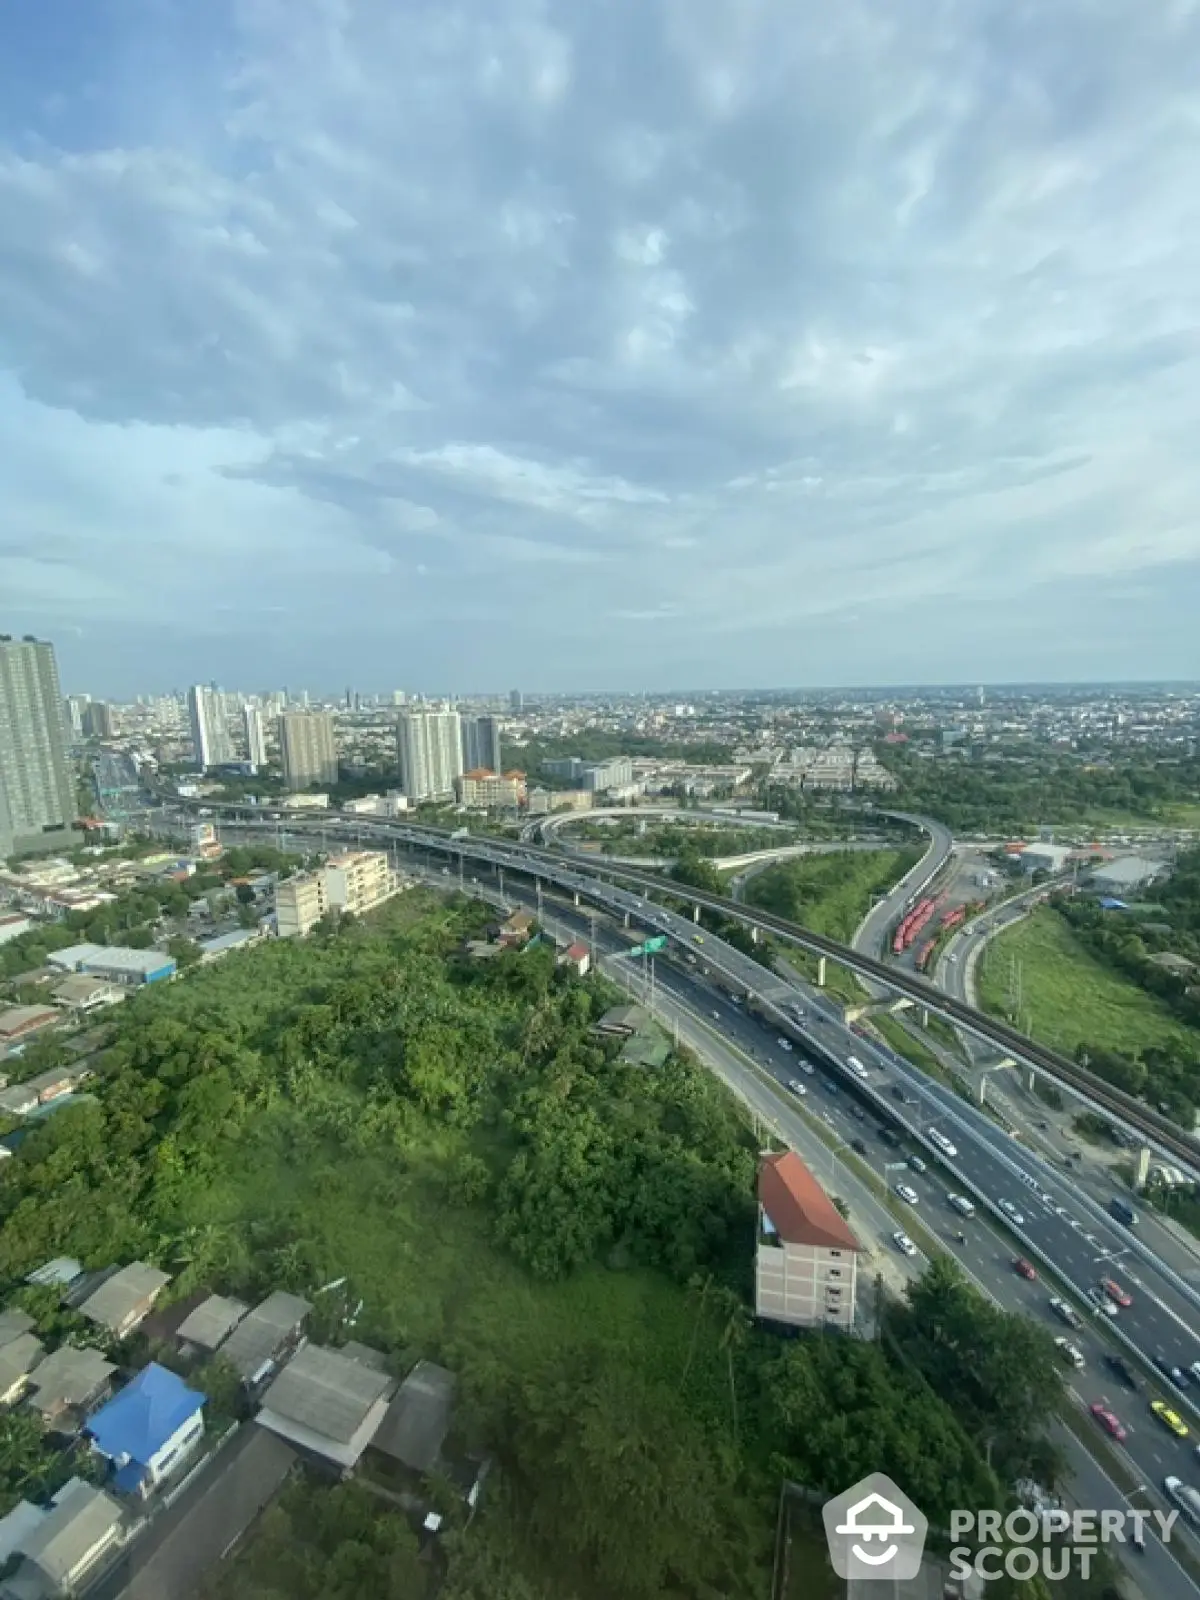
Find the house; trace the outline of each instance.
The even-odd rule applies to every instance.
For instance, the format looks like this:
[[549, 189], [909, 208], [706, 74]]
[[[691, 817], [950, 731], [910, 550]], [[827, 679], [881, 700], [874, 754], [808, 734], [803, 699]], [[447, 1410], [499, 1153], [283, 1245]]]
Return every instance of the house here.
[[629, 1038], [646, 1026], [650, 1019], [650, 1014], [641, 1006], [634, 1004], [626, 1004], [613, 1007], [602, 1016], [594, 1026], [593, 1032], [612, 1037]]
[[6, 1340], [0, 1348], [0, 1405], [9, 1406], [18, 1402], [30, 1384], [31, 1374], [41, 1361], [45, 1352], [45, 1347], [35, 1334], [26, 1331]]
[[192, 1346], [210, 1352], [220, 1345], [247, 1314], [249, 1308], [242, 1302], [217, 1295], [210, 1295], [191, 1311], [176, 1331], [176, 1336], [182, 1344]]
[[1091, 887], [1099, 893], [1108, 896], [1119, 896], [1143, 888], [1168, 873], [1170, 869], [1165, 862], [1126, 855], [1093, 870], [1090, 877]]
[[38, 1103], [44, 1105], [55, 1099], [73, 1093], [78, 1086], [95, 1075], [93, 1067], [87, 1063], [78, 1062], [74, 1064], [51, 1069], [27, 1080], [20, 1087], [30, 1093], [36, 1094]]
[[532, 935], [536, 920], [529, 912], [515, 911], [499, 927], [496, 932], [497, 941], [501, 946], [512, 947], [524, 945]]
[[51, 997], [56, 1006], [78, 1014], [85, 1014], [119, 1002], [125, 998], [123, 991], [109, 984], [100, 978], [84, 974], [72, 974], [61, 981], [51, 992]]
[[343, 1474], [353, 1468], [382, 1423], [395, 1382], [388, 1373], [376, 1370], [338, 1350], [308, 1344], [291, 1359], [265, 1392], [256, 1422], [307, 1454], [341, 1469]]
[[26, 1283], [43, 1287], [68, 1287], [74, 1283], [82, 1276], [83, 1270], [81, 1263], [73, 1258], [55, 1258], [27, 1275]]
[[424, 1359], [418, 1363], [400, 1387], [371, 1443], [371, 1447], [418, 1473], [427, 1474], [439, 1464], [443, 1445], [451, 1424], [456, 1380], [450, 1371]]
[[577, 941], [568, 946], [559, 958], [558, 964], [569, 968], [579, 977], [584, 977], [590, 969], [591, 963], [591, 957], [587, 946]]
[[97, 1453], [107, 1458], [116, 1470], [112, 1485], [119, 1493], [149, 1495], [198, 1445], [204, 1434], [203, 1409], [205, 1396], [193, 1390], [173, 1372], [152, 1362], [89, 1419], [86, 1430]]
[[857, 1258], [861, 1246], [824, 1190], [794, 1151], [763, 1156], [758, 1175], [759, 1229], [757, 1249], [755, 1311], [759, 1318], [798, 1327], [826, 1326], [851, 1331], [855, 1318]]
[[23, 1005], [0, 1011], [0, 1045], [12, 1045], [62, 1021], [59, 1013], [52, 1007], [36, 1005]]
[[19, 1336], [33, 1330], [36, 1325], [35, 1320], [29, 1313], [18, 1307], [14, 1307], [0, 1311], [0, 1348]]
[[10, 1116], [23, 1117], [36, 1110], [39, 1103], [37, 1092], [24, 1084], [20, 1084], [0, 1090], [0, 1113]]
[[1150, 963], [1176, 976], [1185, 977], [1196, 970], [1196, 964], [1190, 960], [1178, 954], [1166, 952], [1149, 957]]
[[114, 1549], [123, 1539], [124, 1514], [120, 1505], [108, 1495], [77, 1478], [69, 1481], [53, 1498], [52, 1507], [38, 1516], [18, 1538], [13, 1553], [23, 1558], [13, 1577], [0, 1586], [0, 1597], [13, 1596], [13, 1600], [32, 1600], [36, 1596], [75, 1595], [105, 1554]]
[[269, 1376], [300, 1342], [311, 1303], [301, 1298], [278, 1290], [240, 1320], [221, 1348], [222, 1355], [231, 1362], [247, 1386], [253, 1387]]
[[106, 1394], [116, 1367], [94, 1348], [63, 1345], [42, 1360], [34, 1369], [30, 1379], [31, 1392], [27, 1402], [47, 1426], [61, 1432], [73, 1432], [92, 1407]]
[[106, 1278], [77, 1306], [80, 1314], [105, 1328], [116, 1338], [123, 1338], [147, 1316], [160, 1292], [171, 1281], [171, 1275], [140, 1261], [119, 1269]]

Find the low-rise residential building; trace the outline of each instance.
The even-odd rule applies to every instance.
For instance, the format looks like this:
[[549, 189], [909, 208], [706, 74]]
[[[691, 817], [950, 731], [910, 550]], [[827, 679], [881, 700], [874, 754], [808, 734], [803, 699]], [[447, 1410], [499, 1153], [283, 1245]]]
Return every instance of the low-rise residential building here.
[[56, 1025], [62, 1021], [61, 1014], [52, 1007], [33, 1005], [23, 1005], [0, 1011], [0, 1045], [5, 1046], [20, 1042], [49, 1027]]
[[301, 1297], [277, 1290], [239, 1321], [221, 1347], [221, 1355], [230, 1362], [248, 1387], [253, 1388], [269, 1377], [302, 1340], [305, 1320], [312, 1308], [311, 1303]]
[[535, 924], [535, 918], [529, 913], [522, 911], [515, 911], [496, 930], [497, 942], [503, 946], [518, 946], [526, 944], [531, 937]]
[[472, 809], [517, 808], [525, 798], [525, 775], [516, 771], [500, 774], [485, 768], [477, 768], [454, 779], [456, 797], [460, 804]]
[[205, 1395], [193, 1390], [172, 1371], [152, 1362], [89, 1419], [86, 1430], [96, 1452], [109, 1460], [115, 1470], [113, 1486], [118, 1493], [147, 1496], [195, 1450], [203, 1436]]
[[27, 1080], [20, 1087], [28, 1092], [36, 1095], [39, 1104], [44, 1105], [65, 1095], [73, 1093], [79, 1085], [94, 1076], [94, 1068], [86, 1062], [77, 1062], [66, 1066], [50, 1069]]
[[44, 1358], [33, 1370], [30, 1376], [28, 1406], [38, 1414], [45, 1425], [59, 1432], [74, 1432], [89, 1412], [107, 1393], [116, 1367], [94, 1348], [63, 1345]]
[[380, 851], [354, 851], [331, 857], [323, 869], [327, 904], [332, 909], [360, 917], [383, 903], [397, 892], [398, 881], [391, 869], [387, 853]]
[[85, 1014], [117, 1003], [125, 998], [125, 991], [101, 978], [84, 974], [72, 974], [57, 984], [51, 992], [51, 998], [56, 1006], [76, 1014]]
[[39, 1102], [37, 1093], [26, 1084], [18, 1084], [0, 1090], [0, 1113], [8, 1116], [23, 1117], [28, 1115], [37, 1108]]
[[830, 1199], [795, 1151], [763, 1156], [758, 1177], [759, 1223], [756, 1263], [756, 1315], [762, 1319], [797, 1327], [825, 1326], [851, 1331], [855, 1319], [858, 1241]]
[[292, 1359], [266, 1390], [256, 1421], [308, 1455], [347, 1471], [353, 1468], [382, 1423], [396, 1381], [387, 1373], [342, 1351], [307, 1344]]
[[17, 913], [0, 915], [0, 946], [29, 931], [33, 924], [30, 918]]
[[34, 1320], [18, 1308], [0, 1314], [0, 1404], [7, 1406], [17, 1403], [29, 1386], [31, 1373], [45, 1355], [45, 1348], [34, 1332]]
[[37, 1519], [30, 1517], [13, 1545], [13, 1554], [21, 1557], [21, 1564], [0, 1591], [5, 1600], [32, 1600], [36, 1596], [71, 1596], [78, 1593], [103, 1557], [123, 1541], [125, 1517], [122, 1507], [112, 1497], [75, 1477], [59, 1490], [48, 1510], [32, 1507]]
[[579, 977], [585, 976], [590, 969], [591, 963], [591, 957], [587, 946], [579, 942], [574, 942], [566, 948], [558, 958], [558, 964], [570, 968]]
[[83, 1299], [77, 1308], [81, 1315], [103, 1327], [116, 1338], [124, 1338], [148, 1315], [161, 1291], [171, 1281], [171, 1275], [140, 1261], [136, 1261], [111, 1273]]
[[281, 937], [304, 936], [315, 926], [329, 909], [324, 878], [318, 873], [298, 874], [282, 881], [276, 887], [275, 905], [277, 934]]
[[402, 1383], [371, 1443], [371, 1447], [416, 1472], [426, 1475], [440, 1465], [443, 1447], [452, 1421], [456, 1382], [452, 1372], [434, 1363], [422, 1359]]
[[216, 1350], [248, 1313], [248, 1307], [241, 1301], [213, 1294], [209, 1296], [193, 1309], [179, 1326], [176, 1335], [181, 1344], [209, 1352]]

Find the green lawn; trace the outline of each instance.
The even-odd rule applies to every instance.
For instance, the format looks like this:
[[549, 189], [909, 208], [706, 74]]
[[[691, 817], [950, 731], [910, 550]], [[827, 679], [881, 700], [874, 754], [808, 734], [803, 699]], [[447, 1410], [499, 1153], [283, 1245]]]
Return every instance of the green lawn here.
[[1095, 959], [1080, 945], [1065, 922], [1053, 910], [1041, 909], [989, 943], [977, 969], [982, 1008], [996, 1015], [1009, 1015], [1010, 974], [1019, 972], [1020, 1016], [1015, 1020], [1036, 1039], [1071, 1056], [1079, 1046], [1100, 1046], [1131, 1057], [1149, 1046], [1170, 1046], [1186, 1031], [1165, 1005]]
[[889, 891], [921, 856], [920, 848], [839, 852], [801, 857], [765, 870], [746, 883], [745, 902], [802, 924], [805, 928], [845, 942], [849, 940], [877, 897]]

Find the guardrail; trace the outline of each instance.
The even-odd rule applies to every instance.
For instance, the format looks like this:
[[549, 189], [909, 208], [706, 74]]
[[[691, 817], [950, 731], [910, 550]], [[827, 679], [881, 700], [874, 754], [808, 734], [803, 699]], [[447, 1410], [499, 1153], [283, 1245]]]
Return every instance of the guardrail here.
[[[1200, 1145], [1164, 1116], [1065, 1057], [1034, 1042], [1009, 1025], [980, 1013], [924, 980], [767, 912], [750, 909], [736, 901], [630, 869], [611, 866], [599, 861], [581, 862], [544, 849], [483, 836], [451, 840], [446, 830], [366, 818], [344, 819], [339, 817], [307, 824], [357, 832], [359, 838], [385, 830], [387, 838], [483, 859], [534, 876], [580, 878], [581, 884], [569, 884], [580, 893], [596, 893], [605, 883], [636, 888], [646, 895], [663, 894], [781, 936], [873, 980], [962, 1026], [1037, 1069], [1107, 1115], [1125, 1123], [1200, 1179]], [[208, 809], [227, 811], [262, 822], [249, 807], [233, 805]]]

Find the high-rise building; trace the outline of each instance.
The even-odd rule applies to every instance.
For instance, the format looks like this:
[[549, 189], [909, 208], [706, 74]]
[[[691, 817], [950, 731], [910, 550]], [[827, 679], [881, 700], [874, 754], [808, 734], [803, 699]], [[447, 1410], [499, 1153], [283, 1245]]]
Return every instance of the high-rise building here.
[[90, 701], [90, 695], [71, 695], [66, 698], [66, 711], [70, 735], [77, 739], [84, 737], [84, 721]]
[[456, 711], [407, 710], [398, 718], [397, 737], [400, 786], [409, 800], [418, 802], [453, 798], [454, 781], [463, 771], [460, 718]]
[[267, 765], [266, 740], [262, 711], [256, 705], [246, 705], [243, 709], [243, 719], [247, 750], [247, 759], [257, 770]]
[[228, 763], [235, 758], [225, 716], [224, 698], [220, 691], [206, 685], [195, 685], [188, 689], [187, 699], [195, 764], [205, 770]]
[[510, 710], [515, 714], [520, 715], [523, 709], [523, 697], [522, 692], [518, 689], [511, 689], [509, 697]]
[[53, 645], [29, 637], [19, 640], [0, 635], [0, 857], [18, 851], [58, 847], [78, 814], [73, 776], [68, 757], [67, 725]]
[[103, 701], [91, 701], [85, 709], [83, 717], [82, 730], [87, 737], [102, 739], [113, 739], [115, 732], [114, 718], [111, 707]]
[[280, 737], [283, 772], [286, 787], [292, 790], [301, 790], [315, 783], [335, 784], [339, 775], [332, 714], [327, 712], [287, 712], [280, 718]]
[[461, 741], [464, 772], [483, 768], [496, 773], [501, 772], [500, 719], [489, 715], [461, 717]]

